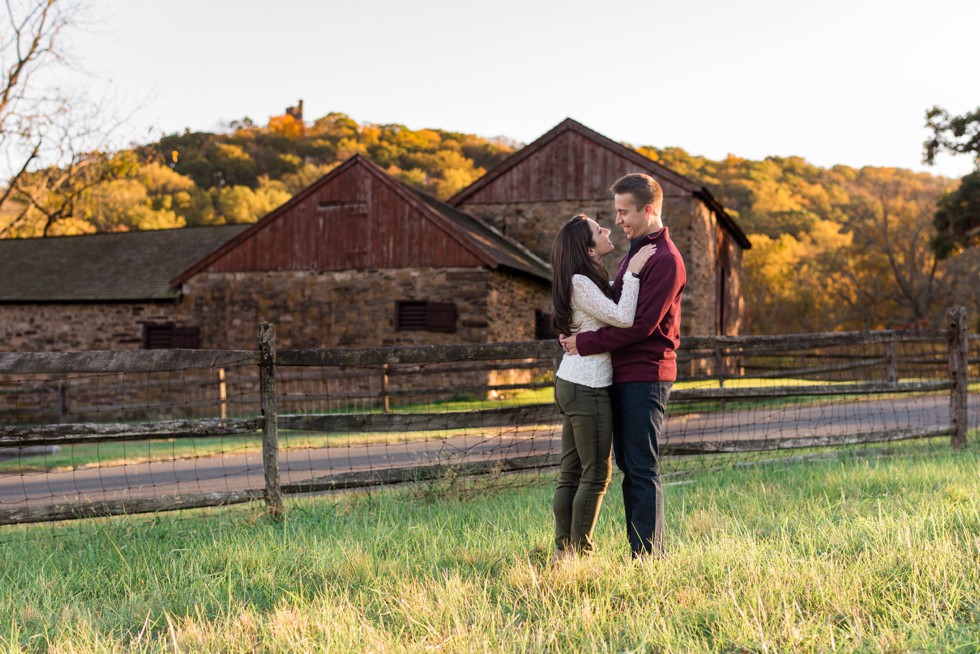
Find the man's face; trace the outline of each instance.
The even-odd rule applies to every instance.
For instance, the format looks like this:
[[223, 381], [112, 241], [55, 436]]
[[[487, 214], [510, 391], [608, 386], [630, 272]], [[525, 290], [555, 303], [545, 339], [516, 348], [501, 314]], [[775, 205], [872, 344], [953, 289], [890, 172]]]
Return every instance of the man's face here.
[[614, 202], [616, 213], [616, 225], [622, 228], [629, 241], [645, 235], [650, 231], [649, 215], [653, 209], [648, 205], [644, 207], [638, 207], [636, 201], [631, 193], [614, 194]]

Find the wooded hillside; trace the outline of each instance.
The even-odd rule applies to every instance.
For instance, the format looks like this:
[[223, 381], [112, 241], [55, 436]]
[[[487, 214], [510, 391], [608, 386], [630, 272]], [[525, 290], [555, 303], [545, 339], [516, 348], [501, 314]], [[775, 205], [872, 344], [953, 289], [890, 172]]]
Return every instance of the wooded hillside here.
[[[679, 148], [638, 147], [643, 154], [707, 186], [749, 234], [753, 247], [746, 254], [744, 294], [748, 331], [756, 333], [778, 333], [938, 324], [946, 305], [966, 303], [975, 321], [980, 313], [980, 259], [976, 250], [938, 261], [930, 248], [936, 203], [959, 182], [897, 168], [816, 167], [797, 157], [748, 160], [731, 155], [719, 162], [692, 155]], [[119, 152], [89, 154], [67, 169], [46, 169], [30, 173], [0, 215], [0, 237], [28, 237], [253, 222], [353, 154], [365, 155], [401, 181], [446, 199], [520, 147], [508, 138], [492, 139], [435, 129], [412, 130], [402, 125], [360, 124], [339, 112], [305, 123], [286, 113], [260, 127], [247, 119], [233, 122], [225, 133], [185, 132]]]
[[746, 320], [752, 333], [778, 333], [849, 329], [865, 329], [939, 326], [944, 309], [953, 303], [967, 305], [974, 323], [980, 326], [980, 254], [975, 247], [949, 259], [938, 260], [931, 245], [936, 233], [933, 221], [939, 199], [959, 185], [959, 181], [903, 169], [874, 167], [857, 169], [840, 165], [828, 169], [815, 166], [798, 157], [771, 157], [757, 162], [730, 155], [719, 162], [691, 155], [678, 148], [638, 148], [643, 154], [706, 185], [736, 218], [753, 243], [744, 260]]

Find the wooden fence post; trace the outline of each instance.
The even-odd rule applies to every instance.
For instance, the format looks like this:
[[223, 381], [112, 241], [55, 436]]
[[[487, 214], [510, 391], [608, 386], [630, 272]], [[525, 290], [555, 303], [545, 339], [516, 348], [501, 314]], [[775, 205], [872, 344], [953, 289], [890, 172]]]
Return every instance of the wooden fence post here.
[[886, 378], [887, 382], [894, 384], [899, 381], [896, 355], [895, 356], [894, 343], [888, 340], [885, 344], [886, 374]]
[[949, 354], [949, 373], [952, 384], [950, 394], [950, 420], [953, 433], [951, 441], [953, 447], [962, 448], [966, 446], [966, 436], [968, 425], [967, 403], [968, 399], [968, 360], [969, 352], [966, 308], [961, 306], [950, 308], [947, 312], [947, 319]]
[[225, 368], [219, 368], [218, 372], [219, 386], [219, 417], [223, 420], [227, 418], [227, 396], [226, 373]]
[[259, 356], [261, 409], [263, 417], [263, 464], [265, 476], [265, 497], [268, 513], [274, 520], [281, 520], [283, 515], [283, 504], [279, 473], [279, 463], [277, 421], [278, 417], [276, 391], [276, 360], [275, 329], [273, 325], [262, 321], [259, 327], [259, 336], [260, 358]]
[[61, 423], [65, 423], [69, 421], [69, 391], [68, 382], [63, 379], [58, 382], [59, 408], [59, 420]]
[[724, 388], [725, 377], [724, 370], [724, 360], [721, 348], [715, 348], [714, 353], [714, 361], [716, 370], [716, 374], [719, 384], [719, 388]]
[[389, 367], [387, 363], [382, 364], [382, 386], [383, 408], [383, 412], [386, 414], [390, 412], [389, 381], [389, 377], [388, 373]]

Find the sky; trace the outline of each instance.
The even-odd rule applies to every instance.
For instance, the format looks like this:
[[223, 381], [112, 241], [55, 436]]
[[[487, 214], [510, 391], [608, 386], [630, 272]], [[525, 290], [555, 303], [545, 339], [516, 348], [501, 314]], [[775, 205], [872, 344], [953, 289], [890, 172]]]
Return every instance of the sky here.
[[922, 164], [925, 111], [936, 104], [958, 114], [980, 106], [980, 55], [975, 30], [980, 21], [980, 3], [975, 0], [889, 1], [744, 1], [650, 0], [625, 3], [537, 0], [454, 1], [336, 0], [92, 0], [70, 42], [71, 82], [107, 99], [124, 121], [116, 139], [143, 143], [183, 129], [215, 131], [246, 115], [260, 125], [303, 98], [306, 120], [341, 111], [360, 123], [400, 123], [413, 129], [438, 128], [529, 143], [568, 116], [613, 139], [634, 145], [679, 146], [691, 153], [719, 160], [730, 153], [749, 159], [796, 155], [820, 166], [894, 166], [960, 178], [973, 168], [969, 157], [942, 157], [934, 167]]

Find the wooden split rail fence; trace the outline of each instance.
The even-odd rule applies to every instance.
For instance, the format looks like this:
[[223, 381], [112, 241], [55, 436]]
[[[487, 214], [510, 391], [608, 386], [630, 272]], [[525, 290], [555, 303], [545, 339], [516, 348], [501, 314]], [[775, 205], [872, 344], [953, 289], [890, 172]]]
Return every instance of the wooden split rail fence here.
[[[262, 323], [258, 351], [167, 350], [34, 353], [0, 353], [0, 375], [56, 375], [117, 372], [128, 373], [257, 366], [262, 410], [255, 418], [213, 418], [104, 423], [93, 422], [0, 426], [0, 447], [24, 447], [132, 440], [261, 434], [265, 488], [80, 504], [0, 509], [0, 525], [191, 508], [264, 500], [272, 517], [282, 516], [283, 495], [435, 478], [447, 472], [446, 464], [347, 472], [290, 483], [280, 482], [278, 430], [314, 430], [324, 432], [383, 430], [388, 432], [500, 427], [559, 422], [553, 402], [473, 411], [437, 413], [400, 412], [387, 406], [373, 413], [336, 413], [280, 415], [277, 379], [283, 367], [376, 367], [473, 362], [489, 362], [498, 368], [510, 361], [517, 367], [536, 361], [553, 370], [562, 354], [555, 341], [362, 349], [297, 350], [277, 352], [273, 326]], [[968, 405], [970, 366], [979, 363], [969, 349], [980, 342], [968, 333], [965, 308], [953, 308], [947, 313], [948, 327], [942, 330], [851, 332], [774, 336], [685, 337], [679, 369], [710, 370], [709, 378], [718, 382], [711, 388], [678, 388], [671, 394], [671, 406], [792, 398], [819, 400], [821, 396], [924, 394], [949, 392], [950, 424], [794, 439], [675, 440], [664, 443], [664, 454], [700, 454], [827, 446], [949, 436], [954, 447], [965, 446], [969, 422]], [[759, 379], [781, 373], [746, 373], [768, 357], [782, 357], [787, 361], [781, 377], [838, 379], [831, 384], [743, 387], [725, 384], [745, 374]], [[527, 469], [557, 464], [558, 454], [551, 452], [500, 460], [458, 464], [453, 468], [462, 474]], [[898, 366], [927, 365], [945, 368], [944, 378], [900, 380]], [[881, 354], [851, 362], [841, 349], [854, 346], [882, 348]], [[865, 370], [876, 366], [884, 370], [879, 379], [838, 380], [844, 371]], [[932, 344], [928, 352], [943, 351], [945, 361], [916, 352], [915, 344]], [[789, 353], [801, 352], [818, 365], [801, 366]], [[911, 354], [902, 359], [894, 354], [897, 347], [911, 347]], [[541, 381], [506, 388], [531, 388], [549, 384]]]

